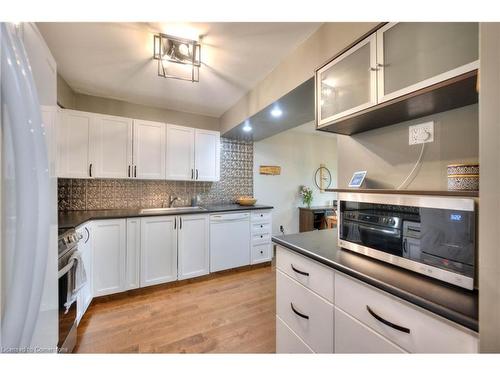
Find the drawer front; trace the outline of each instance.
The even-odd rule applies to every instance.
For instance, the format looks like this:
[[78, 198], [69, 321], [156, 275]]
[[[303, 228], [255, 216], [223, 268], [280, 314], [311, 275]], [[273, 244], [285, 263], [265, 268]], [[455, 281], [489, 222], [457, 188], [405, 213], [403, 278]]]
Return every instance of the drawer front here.
[[[341, 309], [408, 352], [419, 353], [475, 353], [478, 349], [478, 340], [476, 334], [431, 313], [425, 311], [402, 300], [375, 288], [346, 276], [335, 273], [335, 304]], [[403, 328], [409, 329], [409, 332], [403, 332], [380, 321], [382, 319]], [[369, 307], [373, 313], [368, 312]]]
[[252, 234], [252, 242], [253, 244], [266, 243], [270, 243], [271, 241], [271, 234], [269, 233], [263, 233], [261, 234]]
[[272, 232], [271, 223], [267, 222], [262, 222], [260, 223], [252, 223], [252, 233], [255, 234], [268, 233], [270, 234]]
[[327, 300], [333, 303], [334, 299], [334, 271], [330, 268], [323, 265], [317, 262], [295, 253], [280, 246], [277, 246], [276, 261], [276, 267], [283, 272], [292, 278], [321, 296]]
[[285, 274], [278, 270], [276, 273], [276, 307], [277, 315], [316, 353], [333, 353], [333, 324], [334, 316], [333, 305], [301, 285], [289, 277]]
[[251, 221], [254, 222], [270, 222], [271, 220], [271, 211], [259, 210], [255, 211], [252, 211], [251, 216]]
[[313, 352], [281, 319], [276, 315], [276, 353], [280, 354], [294, 354], [309, 353], [313, 353]]
[[272, 258], [272, 244], [261, 244], [259, 245], [253, 245], [251, 251], [251, 264], [255, 264], [263, 262], [270, 261]]
[[356, 320], [347, 314], [335, 307], [335, 353], [404, 353], [406, 352], [371, 329]]

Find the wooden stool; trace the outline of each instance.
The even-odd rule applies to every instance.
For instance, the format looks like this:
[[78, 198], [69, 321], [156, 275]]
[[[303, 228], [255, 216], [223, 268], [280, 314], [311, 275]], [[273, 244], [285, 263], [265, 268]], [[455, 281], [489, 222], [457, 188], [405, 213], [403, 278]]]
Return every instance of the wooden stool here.
[[330, 229], [335, 227], [337, 223], [337, 217], [335, 216], [327, 216], [325, 217], [326, 223], [326, 227]]

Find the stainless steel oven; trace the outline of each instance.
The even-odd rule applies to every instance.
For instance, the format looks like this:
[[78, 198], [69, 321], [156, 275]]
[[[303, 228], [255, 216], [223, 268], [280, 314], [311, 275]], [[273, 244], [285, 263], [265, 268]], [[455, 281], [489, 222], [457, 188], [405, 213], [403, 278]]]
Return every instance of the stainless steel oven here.
[[476, 217], [474, 200], [466, 198], [381, 194], [349, 193], [339, 193], [338, 206], [339, 210], [338, 239], [340, 247], [366, 255], [468, 289], [474, 289], [475, 259], [475, 244]]

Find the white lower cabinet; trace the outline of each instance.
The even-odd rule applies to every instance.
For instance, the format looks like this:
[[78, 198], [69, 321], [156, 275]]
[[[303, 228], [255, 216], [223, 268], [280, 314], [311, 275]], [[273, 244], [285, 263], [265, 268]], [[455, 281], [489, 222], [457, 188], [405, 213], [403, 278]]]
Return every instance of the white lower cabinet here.
[[127, 234], [126, 257], [126, 289], [128, 290], [135, 289], [140, 287], [140, 267], [141, 261], [140, 257], [141, 243], [141, 218], [127, 218]]
[[179, 216], [178, 235], [178, 279], [181, 280], [195, 277], [205, 275], [209, 273], [209, 220], [208, 215], [187, 215], [183, 216]]
[[177, 229], [178, 221], [176, 216], [158, 216], [156, 217], [141, 218], [141, 244], [140, 248], [141, 258], [140, 286], [142, 287], [159, 284], [171, 281], [177, 280]]
[[93, 239], [92, 243], [93, 251], [92, 274], [93, 294], [95, 297], [124, 291], [126, 287], [126, 219], [119, 219], [115, 220], [100, 220], [93, 222]]
[[91, 302], [93, 297], [92, 282], [92, 227], [90, 223], [88, 223], [75, 229], [80, 236], [81, 234], [81, 239], [78, 245], [78, 250], [81, 254], [81, 258], [86, 275], [86, 284], [79, 290], [77, 298], [77, 322], [78, 324], [85, 313]]
[[336, 307], [335, 308], [335, 353], [405, 353], [405, 351], [366, 326], [356, 320]]
[[276, 266], [276, 340], [278, 353], [313, 352], [361, 353], [478, 353], [478, 337], [477, 333], [376, 288], [282, 247], [278, 246]]

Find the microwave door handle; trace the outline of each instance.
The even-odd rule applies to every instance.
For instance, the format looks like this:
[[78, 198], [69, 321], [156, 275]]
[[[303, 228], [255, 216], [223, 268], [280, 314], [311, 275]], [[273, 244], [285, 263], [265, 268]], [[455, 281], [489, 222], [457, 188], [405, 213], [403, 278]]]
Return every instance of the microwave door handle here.
[[2, 124], [10, 134], [12, 152], [10, 156], [15, 176], [15, 194], [11, 197], [15, 202], [16, 211], [15, 232], [15, 247], [9, 250], [15, 259], [12, 263], [10, 286], [6, 293], [3, 316], [1, 321], [2, 343], [3, 347], [23, 347], [30, 346], [41, 304], [48, 254], [51, 204], [49, 167], [45, 131], [43, 127], [40, 107], [35, 86], [24, 47], [17, 32], [12, 25], [0, 22], [2, 94], [1, 100], [9, 119]]

